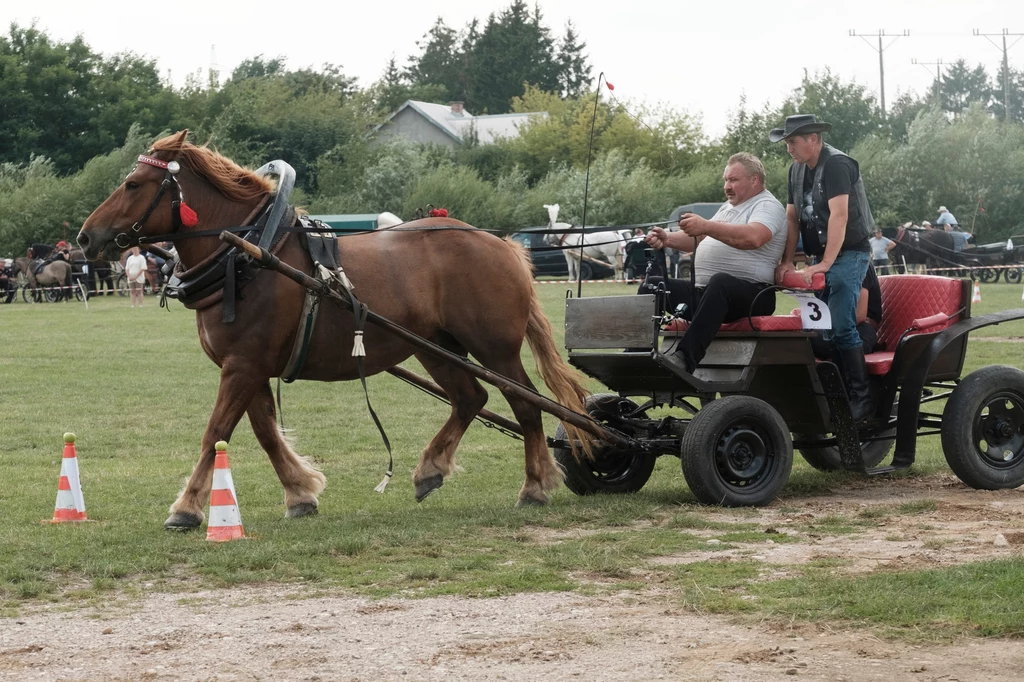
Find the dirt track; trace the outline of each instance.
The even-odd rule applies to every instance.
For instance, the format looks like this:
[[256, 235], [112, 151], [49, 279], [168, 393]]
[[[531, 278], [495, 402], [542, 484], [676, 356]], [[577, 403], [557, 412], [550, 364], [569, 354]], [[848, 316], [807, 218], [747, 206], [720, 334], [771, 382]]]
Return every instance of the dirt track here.
[[[175, 595], [156, 593], [115, 606], [64, 611], [54, 605], [27, 605], [18, 619], [0, 619], [0, 678], [56, 680], [294, 680], [492, 680], [545, 679], [641, 680], [654, 679], [737, 680], [813, 679], [818, 680], [1018, 680], [1024, 667], [1024, 641], [968, 639], [942, 646], [916, 646], [880, 640], [868, 631], [833, 629], [816, 625], [739, 624], [725, 617], [700, 615], [679, 608], [677, 600], [659, 590], [594, 597], [572, 594], [529, 594], [497, 599], [442, 598], [374, 601], [344, 595], [297, 599], [293, 587], [270, 586]], [[1024, 496], [1021, 491], [981, 492], [967, 490], [949, 475], [897, 482], [869, 481], [825, 497], [790, 499], [755, 515], [709, 510], [700, 515], [717, 520], [743, 520], [802, 537], [799, 543], [755, 543], [732, 549], [659, 558], [649, 567], [708, 559], [757, 558], [773, 566], [769, 579], [798, 573], [802, 564], [824, 556], [844, 558], [843, 571], [905, 570], [1020, 555], [1024, 542]], [[840, 515], [850, 518], [916, 501], [926, 510], [912, 514], [886, 513], [862, 533], [819, 536], [809, 528], [818, 519]]]

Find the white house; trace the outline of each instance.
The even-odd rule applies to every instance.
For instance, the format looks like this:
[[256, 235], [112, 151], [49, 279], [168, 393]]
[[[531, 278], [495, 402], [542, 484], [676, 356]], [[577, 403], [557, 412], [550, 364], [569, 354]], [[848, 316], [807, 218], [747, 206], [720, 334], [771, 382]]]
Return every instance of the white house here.
[[400, 137], [412, 142], [456, 147], [475, 139], [478, 144], [492, 144], [499, 138], [514, 138], [518, 136], [521, 128], [532, 118], [539, 117], [547, 118], [547, 112], [538, 112], [475, 116], [464, 109], [462, 102], [454, 102], [444, 105], [408, 100], [373, 130], [372, 137], [376, 140], [383, 140], [394, 137]]

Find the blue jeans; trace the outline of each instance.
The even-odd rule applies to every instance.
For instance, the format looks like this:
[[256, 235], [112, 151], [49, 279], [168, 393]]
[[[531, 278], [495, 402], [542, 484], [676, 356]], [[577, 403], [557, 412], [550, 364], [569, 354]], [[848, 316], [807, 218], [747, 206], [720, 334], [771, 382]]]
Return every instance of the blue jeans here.
[[832, 320], [832, 331], [824, 333], [825, 339], [830, 341], [836, 350], [845, 350], [862, 347], [862, 341], [857, 330], [856, 311], [862, 283], [866, 275], [870, 260], [870, 252], [842, 251], [826, 273], [826, 286], [818, 297], [828, 304]]

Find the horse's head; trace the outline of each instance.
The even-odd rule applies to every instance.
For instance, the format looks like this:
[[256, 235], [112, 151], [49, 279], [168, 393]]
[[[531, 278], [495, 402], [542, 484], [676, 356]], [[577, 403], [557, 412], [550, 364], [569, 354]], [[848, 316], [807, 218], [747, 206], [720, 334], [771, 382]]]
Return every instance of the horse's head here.
[[251, 207], [273, 190], [272, 182], [240, 167], [212, 150], [187, 143], [187, 130], [156, 141], [148, 154], [140, 155], [137, 165], [114, 191], [84, 222], [77, 239], [87, 260], [119, 260], [121, 253], [144, 239], [157, 242], [159, 237], [198, 225], [201, 219], [204, 227], [229, 226], [222, 221], [230, 219], [241, 220]]
[[553, 227], [557, 222], [558, 217], [560, 209], [559, 204], [554, 204], [550, 205], [542, 205], [548, 211], [549, 217], [549, 222], [548, 227]]

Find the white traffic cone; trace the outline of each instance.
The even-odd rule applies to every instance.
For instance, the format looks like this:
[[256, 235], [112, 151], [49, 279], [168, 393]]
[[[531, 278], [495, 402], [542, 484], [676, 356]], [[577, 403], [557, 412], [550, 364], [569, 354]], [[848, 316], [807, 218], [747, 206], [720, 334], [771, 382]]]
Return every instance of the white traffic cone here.
[[220, 542], [245, 538], [226, 451], [227, 441], [218, 441], [215, 446], [216, 454], [208, 520], [207, 540]]
[[50, 523], [56, 523], [79, 522], [87, 520], [84, 501], [79, 474], [75, 444], [76, 436], [72, 433], [65, 433], [62, 464], [54, 513]]
[[973, 292], [972, 303], [977, 303], [982, 301], [981, 295], [980, 285], [978, 282], [974, 282], [973, 288]]

